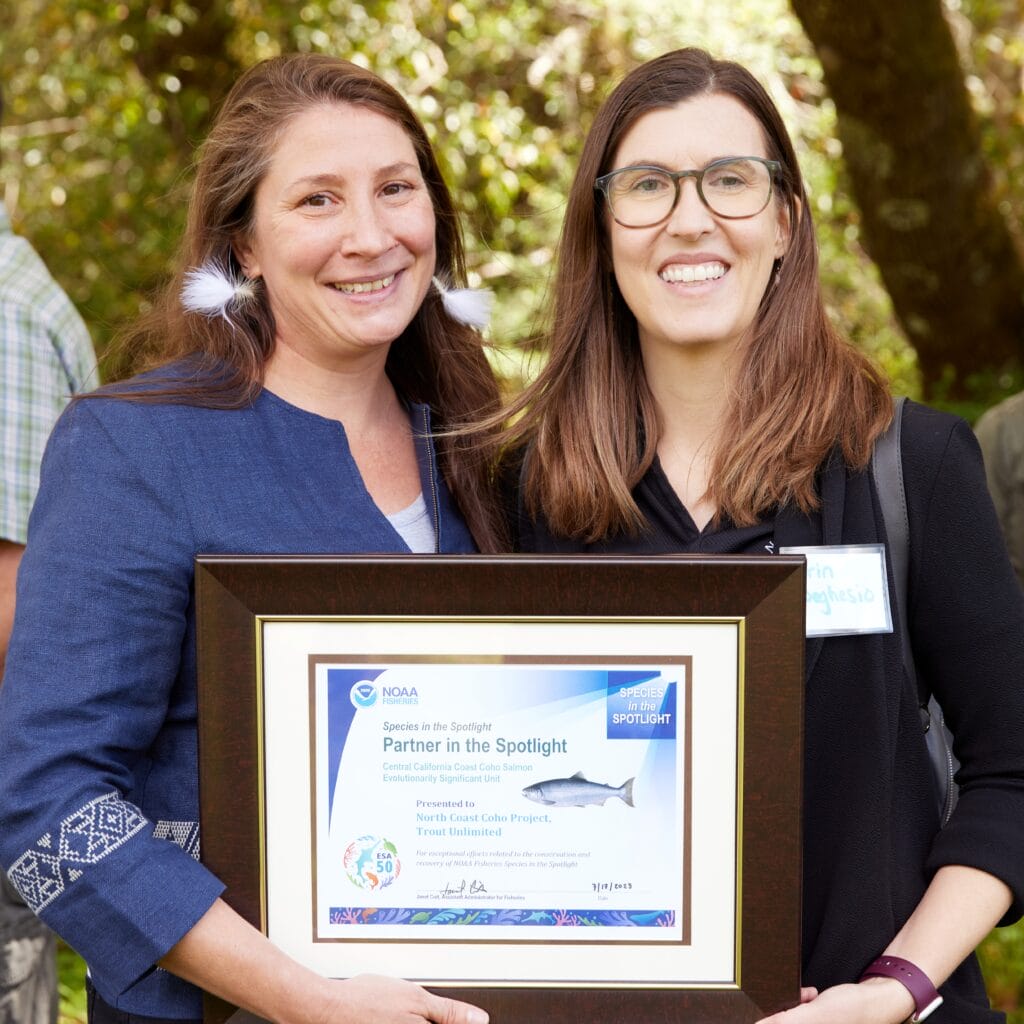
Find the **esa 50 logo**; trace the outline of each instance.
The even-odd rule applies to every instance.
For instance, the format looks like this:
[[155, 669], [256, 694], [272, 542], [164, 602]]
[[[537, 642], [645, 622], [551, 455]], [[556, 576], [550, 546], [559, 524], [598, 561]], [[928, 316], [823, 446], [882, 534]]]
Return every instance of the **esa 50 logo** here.
[[368, 890], [378, 890], [390, 886], [399, 876], [401, 867], [396, 846], [387, 839], [371, 835], [364, 835], [348, 844], [343, 857], [343, 866], [349, 880], [357, 887]]

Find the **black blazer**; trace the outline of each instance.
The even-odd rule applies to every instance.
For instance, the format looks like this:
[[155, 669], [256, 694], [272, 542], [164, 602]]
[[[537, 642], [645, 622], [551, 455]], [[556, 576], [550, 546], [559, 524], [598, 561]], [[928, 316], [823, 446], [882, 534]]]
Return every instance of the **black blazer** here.
[[[934, 871], [946, 864], [970, 865], [1004, 879], [1015, 895], [1004, 925], [1024, 914], [1024, 594], [1012, 570], [987, 489], [980, 453], [970, 428], [958, 418], [908, 402], [903, 421], [902, 454], [910, 524], [908, 612], [916, 665], [943, 707], [959, 760], [960, 800], [949, 824], [941, 830], [914, 682], [904, 677], [898, 625], [893, 633], [808, 639], [806, 648], [803, 942], [804, 983], [822, 988], [854, 980], [885, 947], [917, 905]], [[810, 516], [785, 507], [774, 517], [774, 547], [885, 542], [884, 524], [870, 470], [852, 472], [836, 454], [820, 472], [821, 511]], [[1004, 1015], [990, 1010], [976, 959], [970, 957], [941, 989], [946, 1003], [932, 1018], [938, 1024], [979, 1024], [1004, 1020]], [[652, 554], [681, 550], [665, 532], [664, 478], [639, 484], [635, 494], [644, 514], [662, 524], [643, 549]], [[521, 523], [520, 546], [525, 551], [583, 551], [587, 546], [552, 536], [542, 522]], [[599, 551], [638, 550], [635, 539], [617, 548], [614, 540], [599, 544]]]

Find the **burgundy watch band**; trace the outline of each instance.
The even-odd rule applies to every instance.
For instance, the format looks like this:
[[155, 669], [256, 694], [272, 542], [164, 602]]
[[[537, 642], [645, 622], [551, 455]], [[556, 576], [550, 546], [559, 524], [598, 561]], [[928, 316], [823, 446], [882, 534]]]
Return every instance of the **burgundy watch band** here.
[[942, 1004], [943, 999], [927, 975], [911, 962], [896, 956], [884, 955], [875, 959], [862, 974], [861, 980], [868, 977], [887, 977], [899, 981], [908, 989], [914, 1000], [916, 1009], [910, 1020], [914, 1022], [923, 1021]]

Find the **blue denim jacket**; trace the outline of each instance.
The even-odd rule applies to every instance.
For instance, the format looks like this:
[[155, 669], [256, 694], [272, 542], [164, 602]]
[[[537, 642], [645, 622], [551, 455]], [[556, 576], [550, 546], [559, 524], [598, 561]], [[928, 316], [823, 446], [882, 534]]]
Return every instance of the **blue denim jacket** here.
[[[48, 446], [18, 584], [15, 627], [0, 698], [0, 861], [29, 905], [86, 959], [95, 988], [109, 1004], [133, 1013], [174, 1018], [202, 1016], [198, 989], [153, 966], [204, 914], [224, 887], [199, 861], [193, 560], [197, 553], [337, 553], [408, 552], [407, 547], [366, 491], [340, 424], [296, 408], [264, 390], [249, 408], [224, 410], [96, 398], [78, 402], [61, 417]], [[440, 552], [472, 552], [473, 542], [438, 474], [430, 441], [421, 438], [418, 448], [424, 496], [434, 518]], [[415, 427], [430, 430], [427, 408], [411, 407]]]

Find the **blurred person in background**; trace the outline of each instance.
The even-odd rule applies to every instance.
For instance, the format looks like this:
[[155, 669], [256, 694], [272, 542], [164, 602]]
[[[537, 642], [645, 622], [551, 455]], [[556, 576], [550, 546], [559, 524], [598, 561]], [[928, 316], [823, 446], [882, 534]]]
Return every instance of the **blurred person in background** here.
[[[27, 537], [29, 514], [36, 494], [43, 451], [53, 425], [73, 394], [95, 383], [95, 357], [89, 333], [77, 311], [27, 240], [13, 234], [7, 210], [0, 200], [0, 676], [2, 680], [14, 614], [16, 578]], [[53, 1024], [58, 1013], [54, 935], [26, 906], [4, 875], [0, 875], [0, 1024]], [[0, 124], [3, 120], [3, 97], [0, 93]]]
[[1012, 563], [1020, 581], [1024, 586], [1024, 391], [1006, 399], [983, 414], [975, 425], [975, 432], [983, 452], [988, 485], [1004, 534]]

